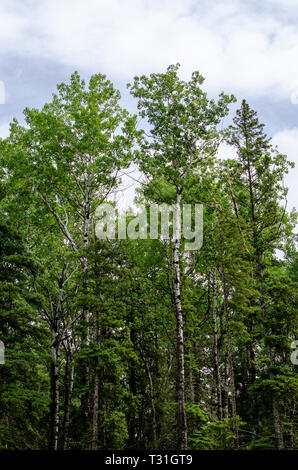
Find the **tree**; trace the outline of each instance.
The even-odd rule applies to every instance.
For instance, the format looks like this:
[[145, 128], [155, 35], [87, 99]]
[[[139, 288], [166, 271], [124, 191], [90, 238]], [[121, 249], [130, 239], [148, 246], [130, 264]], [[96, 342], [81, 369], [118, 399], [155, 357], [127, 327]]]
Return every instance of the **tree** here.
[[[259, 310], [261, 314], [266, 355], [269, 361], [269, 372], [270, 380], [274, 380], [274, 363], [273, 350], [274, 344], [272, 327], [268, 311], [268, 306], [272, 301], [271, 294], [265, 286], [275, 249], [280, 248], [282, 237], [287, 228], [289, 222], [286, 212], [286, 198], [287, 190], [283, 184], [283, 176], [293, 164], [287, 161], [287, 157], [274, 149], [263, 130], [264, 125], [259, 123], [256, 112], [252, 110], [244, 99], [241, 107], [236, 113], [233, 126], [230, 126], [226, 139], [228, 143], [236, 148], [239, 162], [227, 162], [229, 176], [227, 176], [236, 216], [245, 220], [248, 225], [247, 236], [253, 248], [250, 253], [250, 259], [254, 267], [259, 293], [257, 298], [251, 298], [251, 306], [255, 308], [255, 315], [251, 318], [250, 331], [254, 329], [253, 323], [256, 319]], [[272, 405], [275, 433], [279, 449], [283, 449], [284, 445], [279, 407], [276, 396], [273, 392], [272, 399]], [[249, 357], [250, 379], [252, 383], [256, 380], [255, 365], [255, 352], [251, 341], [249, 347]], [[285, 207], [280, 206], [284, 199]]]
[[0, 236], [0, 337], [5, 346], [5, 363], [0, 366], [0, 430], [0, 449], [36, 449], [44, 446], [47, 438], [47, 428], [46, 415], [49, 402], [48, 385], [48, 378], [46, 373], [48, 340], [44, 323], [38, 316], [38, 310], [43, 303], [43, 298], [34, 291], [34, 284], [41, 267], [39, 262], [28, 249], [21, 233], [17, 231], [5, 213], [1, 209]]
[[[218, 101], [209, 100], [202, 89], [203, 79], [196, 71], [188, 81], [179, 80], [178, 65], [169, 67], [165, 73], [136, 77], [130, 88], [138, 103], [145, 130], [136, 131], [136, 119], [121, 108], [119, 94], [103, 74], [94, 75], [87, 86], [75, 72], [68, 84], [58, 85], [58, 94], [40, 110], [25, 110], [25, 126], [13, 120], [9, 139], [0, 140], [0, 338], [5, 344], [5, 364], [0, 364], [0, 447], [4, 449], [127, 449], [131, 450], [172, 449], [293, 449], [298, 445], [295, 430], [295, 411], [297, 407], [297, 382], [294, 345], [297, 335], [297, 236], [294, 232], [297, 214], [287, 212], [283, 177], [290, 167], [286, 157], [273, 148], [254, 112], [244, 100], [230, 128], [219, 132], [217, 128], [234, 98], [221, 94]], [[134, 226], [136, 238], [130, 239], [116, 239], [97, 240], [95, 211], [117, 188], [119, 176], [128, 166], [133, 157], [144, 177], [138, 200], [149, 213], [152, 205], [164, 203], [173, 209], [165, 223], [171, 237], [148, 240], [148, 233], [136, 228], [138, 220], [132, 208], [126, 222], [127, 232]], [[200, 249], [189, 250], [188, 238], [181, 228], [181, 216], [185, 215], [183, 203], [204, 205], [204, 239]], [[237, 149], [238, 159], [220, 159], [215, 156], [222, 138]], [[114, 202], [115, 218], [120, 212]], [[156, 222], [160, 233], [162, 218]]]
[[[54, 94], [52, 102], [44, 106], [42, 110], [33, 109], [24, 111], [26, 127], [20, 126], [16, 119], [12, 122], [10, 135], [3, 145], [3, 153], [5, 164], [15, 196], [14, 203], [26, 194], [26, 203], [38, 206], [43, 203], [48, 215], [54, 220], [63, 238], [63, 242], [79, 257], [80, 267], [84, 274], [83, 287], [87, 295], [88, 264], [86, 259], [82, 254], [82, 250], [87, 248], [94, 226], [95, 210], [108, 196], [118, 183], [119, 169], [128, 165], [134, 136], [135, 119], [119, 106], [120, 94], [104, 75], [98, 74], [91, 77], [88, 88], [76, 71], [71, 77], [70, 84], [61, 84], [57, 86], [58, 94]], [[87, 367], [85, 373], [86, 396], [84, 400], [85, 428], [87, 433], [90, 414], [88, 386], [89, 372]], [[84, 329], [83, 342], [88, 348], [89, 338], [88, 325], [90, 314], [85, 308], [82, 316]], [[57, 436], [53, 442], [54, 449], [57, 445]], [[56, 368], [56, 385], [59, 379]], [[62, 274], [66, 271], [62, 266]], [[55, 342], [58, 348], [60, 343]], [[58, 431], [57, 425], [55, 435]]]
[[173, 271], [174, 275], [173, 294], [177, 323], [178, 377], [178, 388], [179, 447], [183, 450], [187, 448], [187, 429], [185, 407], [184, 341], [182, 304], [181, 293], [182, 288], [181, 283], [181, 205], [183, 201], [183, 191], [190, 174], [206, 164], [209, 158], [214, 155], [219, 143], [219, 135], [215, 127], [228, 112], [228, 104], [234, 99], [222, 93], [217, 103], [208, 99], [201, 87], [204, 79], [198, 72], [194, 72], [189, 83], [179, 80], [177, 72], [180, 64], [168, 66], [167, 72], [163, 74], [152, 74], [148, 76], [135, 77], [133, 85], [129, 85], [132, 95], [138, 99], [138, 107], [142, 118], [146, 118], [150, 127], [150, 136], [147, 138], [143, 135], [137, 160], [141, 169], [150, 180], [149, 187], [154, 193], [154, 200], [160, 200], [164, 202], [166, 198], [162, 195], [161, 185], [167, 186], [168, 201], [175, 206], [175, 230], [173, 234]]

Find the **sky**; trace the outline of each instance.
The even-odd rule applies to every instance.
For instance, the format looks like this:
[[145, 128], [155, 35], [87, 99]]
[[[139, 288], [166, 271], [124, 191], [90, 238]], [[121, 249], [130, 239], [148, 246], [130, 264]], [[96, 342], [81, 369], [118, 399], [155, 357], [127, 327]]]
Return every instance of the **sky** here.
[[[72, 72], [76, 70], [87, 80], [93, 73], [104, 73], [122, 93], [122, 105], [132, 112], [136, 112], [136, 103], [128, 93], [126, 85], [136, 75], [165, 71], [168, 65], [179, 62], [181, 79], [187, 79], [195, 69], [205, 77], [204, 87], [210, 97], [216, 97], [221, 91], [234, 94], [238, 100], [224, 124], [228, 124], [243, 98], [258, 112], [259, 120], [265, 124], [265, 131], [282, 153], [286, 153], [290, 161], [296, 162], [296, 167], [286, 177], [285, 183], [289, 187], [288, 208], [298, 207], [298, 0], [77, 0], [0, 0], [0, 137], [7, 137], [9, 130], [9, 124], [15, 116], [22, 122], [22, 112], [25, 107], [42, 107], [44, 103], [50, 101], [57, 83], [68, 81]], [[221, 147], [219, 155], [226, 158], [230, 155], [228, 147]]]

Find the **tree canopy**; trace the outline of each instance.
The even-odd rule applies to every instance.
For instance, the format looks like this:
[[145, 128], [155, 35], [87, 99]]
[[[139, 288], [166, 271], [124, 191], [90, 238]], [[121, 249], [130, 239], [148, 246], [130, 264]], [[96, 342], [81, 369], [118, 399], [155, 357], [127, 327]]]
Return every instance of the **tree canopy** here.
[[[38, 109], [24, 109], [24, 125], [13, 119], [9, 137], [0, 141], [0, 340], [5, 344], [5, 363], [0, 365], [0, 449], [18, 450], [29, 449], [152, 450], [297, 449], [295, 414], [297, 403], [297, 366], [293, 360], [293, 344], [297, 337], [297, 286], [296, 211], [288, 212], [284, 176], [293, 165], [282, 152], [274, 148], [254, 110], [243, 99], [230, 126], [224, 127], [223, 122], [236, 98], [221, 92], [217, 100], [209, 98], [204, 90], [204, 78], [196, 70], [187, 82], [179, 78], [179, 64], [169, 66], [165, 72], [135, 77], [128, 87], [136, 103], [144, 129], [140, 128], [137, 117], [122, 107], [120, 94], [104, 74], [93, 75], [87, 84], [75, 71], [67, 83], [59, 84], [51, 102]], [[167, 223], [173, 228], [170, 238], [123, 237], [101, 240], [96, 237], [97, 209], [107, 202], [113, 204], [115, 218], [121, 211], [110, 197], [120, 188], [121, 176], [131, 168], [138, 168], [143, 177], [137, 201], [148, 211], [150, 206], [168, 204], [174, 210]], [[203, 243], [198, 249], [189, 250], [182, 227], [183, 204], [203, 205]], [[220, 145], [223, 141], [238, 154], [236, 158], [221, 159]], [[134, 206], [125, 221], [128, 225], [137, 213]], [[191, 212], [190, 226], [195, 222], [195, 215]]]

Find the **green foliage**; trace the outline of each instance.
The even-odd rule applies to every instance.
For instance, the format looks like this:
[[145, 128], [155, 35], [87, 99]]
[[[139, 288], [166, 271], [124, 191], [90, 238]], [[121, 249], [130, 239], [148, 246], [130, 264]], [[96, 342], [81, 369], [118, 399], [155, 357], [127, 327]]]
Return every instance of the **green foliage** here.
[[[221, 449], [230, 450], [234, 448], [234, 439], [235, 439], [232, 422], [232, 419], [225, 419], [222, 421], [208, 422], [200, 427], [200, 429], [194, 432], [193, 436], [190, 437], [191, 449], [194, 450], [217, 450]], [[237, 418], [238, 428], [240, 429], [246, 425], [238, 415]]]
[[[255, 113], [244, 99], [230, 128], [218, 130], [234, 97], [221, 93], [217, 101], [207, 98], [200, 72], [194, 72], [189, 81], [179, 80], [178, 64], [169, 66], [166, 72], [136, 77], [129, 86], [147, 130], [136, 130], [136, 118], [121, 107], [120, 94], [104, 74], [93, 75], [87, 85], [75, 71], [69, 82], [58, 85], [51, 102], [38, 109], [24, 109], [25, 125], [13, 120], [9, 137], [0, 142], [0, 338], [5, 344], [5, 364], [0, 364], [0, 449], [7, 449], [86, 449], [174, 450], [179, 446], [177, 377], [179, 373], [174, 290], [175, 282], [173, 243], [165, 240], [97, 240], [95, 235], [96, 209], [117, 188], [120, 172], [134, 163], [147, 177], [138, 194], [140, 202], [148, 207], [152, 202], [173, 204], [181, 197], [181, 203], [204, 204], [204, 242], [199, 251], [186, 252], [183, 239], [179, 248], [183, 321], [185, 400], [189, 449], [202, 450], [243, 449], [293, 449], [297, 447], [295, 412], [297, 408], [297, 370], [290, 360], [293, 342], [297, 337], [297, 295], [298, 269], [295, 228], [297, 213], [286, 213], [284, 205], [287, 190], [283, 185], [283, 178], [292, 165], [283, 154], [273, 147]], [[237, 150], [237, 160], [222, 160], [215, 156], [222, 137]], [[277, 248], [284, 256], [277, 256]]]

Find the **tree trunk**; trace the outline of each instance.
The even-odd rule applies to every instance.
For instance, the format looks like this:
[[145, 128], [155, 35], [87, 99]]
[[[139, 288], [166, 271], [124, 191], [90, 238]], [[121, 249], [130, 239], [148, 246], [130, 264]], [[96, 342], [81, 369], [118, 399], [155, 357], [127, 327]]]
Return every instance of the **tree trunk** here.
[[232, 356], [231, 335], [229, 326], [227, 326], [227, 344], [228, 360], [230, 380], [230, 384], [232, 401], [232, 408], [233, 426], [233, 430], [235, 438], [235, 449], [239, 451], [239, 439], [238, 430], [237, 417], [236, 398], [236, 394], [234, 374], [234, 370]]
[[213, 324], [213, 342], [214, 364], [214, 377], [216, 386], [217, 406], [217, 416], [219, 420], [223, 420], [222, 399], [221, 386], [219, 366], [218, 349], [218, 341], [217, 318], [217, 304], [216, 281], [216, 269], [215, 267], [213, 278], [213, 308], [212, 312]]
[[74, 377], [74, 366], [72, 363], [70, 366], [70, 361], [67, 360], [65, 375], [66, 388], [65, 395], [64, 413], [63, 424], [62, 448], [62, 449], [67, 451], [68, 447], [69, 428], [70, 422], [70, 417], [71, 401], [73, 389]]
[[282, 429], [279, 411], [278, 402], [276, 398], [277, 397], [273, 397], [272, 402], [273, 409], [274, 425], [277, 442], [278, 451], [279, 450], [284, 450], [284, 442]]
[[193, 364], [191, 352], [190, 353], [189, 373], [189, 378], [190, 396], [190, 400], [191, 404], [195, 404], [195, 392], [194, 385], [193, 368]]
[[223, 416], [225, 419], [229, 419], [230, 415], [229, 410], [229, 403], [228, 394], [229, 386], [228, 377], [229, 379], [228, 362], [227, 358], [225, 355], [224, 380], [224, 388], [222, 396], [223, 408]]
[[174, 258], [174, 299], [176, 312], [177, 326], [177, 343], [178, 365], [178, 410], [179, 432], [179, 446], [181, 450], [187, 450], [187, 427], [185, 407], [185, 381], [184, 358], [184, 333], [183, 316], [181, 300], [181, 284], [180, 261], [180, 249], [181, 227], [181, 209], [180, 205], [181, 201], [181, 194], [178, 192], [175, 207], [175, 223], [174, 246], [173, 252]]
[[60, 345], [57, 336], [56, 332], [52, 345], [52, 353], [51, 376], [51, 429], [50, 450], [58, 450], [59, 423], [59, 379], [60, 371], [59, 367], [60, 351]]
[[93, 403], [93, 419], [92, 440], [92, 444], [91, 449], [93, 450], [97, 450], [98, 442], [98, 420], [99, 398], [99, 373], [97, 369], [95, 371], [94, 382]]
[[[255, 359], [255, 355], [252, 341], [247, 342], [247, 352], [248, 372], [248, 382], [249, 384], [253, 384], [255, 382], [256, 378], [256, 368], [254, 363]], [[248, 331], [250, 334], [253, 330], [252, 325]]]
[[[89, 376], [90, 372], [87, 364], [84, 366], [82, 379], [83, 381], [83, 385], [86, 391], [82, 397], [82, 405], [84, 417], [83, 425], [85, 434], [87, 434], [89, 430], [90, 416], [90, 402], [89, 389], [90, 383]], [[82, 341], [84, 347], [88, 347], [89, 343], [89, 314], [88, 310], [84, 307], [83, 312], [83, 318], [84, 326], [83, 324], [84, 331]], [[88, 290], [87, 281], [88, 266], [86, 261], [83, 266], [83, 288], [87, 296], [87, 288]]]
[[[128, 443], [128, 447], [129, 449], [134, 446], [136, 435], [137, 434], [139, 439], [139, 435], [136, 431], [136, 414], [134, 409], [129, 409], [128, 430], [129, 438]], [[129, 382], [129, 389], [131, 394], [132, 394], [135, 398], [137, 389], [136, 384], [137, 383], [136, 376], [136, 370], [135, 365], [133, 362], [130, 367]], [[132, 344], [135, 345], [134, 341]]]
[[235, 438], [234, 440], [235, 444], [235, 449], [239, 451], [239, 440], [237, 418], [236, 393], [233, 362], [232, 353], [231, 333], [229, 323], [229, 312], [227, 302], [227, 294], [225, 272], [223, 264], [222, 267], [223, 291], [223, 297], [225, 317], [226, 322], [227, 342], [227, 355], [229, 372], [230, 380], [230, 386], [232, 402], [233, 431]]
[[[91, 414], [90, 403], [89, 389], [90, 383], [89, 376], [90, 372], [87, 364], [84, 369], [83, 380], [83, 384], [87, 391], [83, 397], [82, 397], [84, 417], [84, 429], [86, 436], [89, 431], [90, 416]], [[84, 178], [86, 186], [86, 190], [84, 206], [84, 233], [83, 238], [84, 248], [87, 249], [89, 244], [90, 211], [89, 188], [88, 174], [86, 169], [84, 173]], [[89, 320], [90, 314], [87, 308], [85, 306], [83, 309], [83, 318], [85, 331], [83, 339], [83, 345], [88, 348], [90, 335], [89, 328]], [[86, 296], [88, 293], [88, 261], [85, 257], [82, 261], [83, 277], [83, 288]]]
[[156, 412], [154, 396], [154, 392], [152, 376], [150, 369], [147, 362], [144, 359], [145, 366], [147, 373], [149, 381], [150, 398], [151, 402], [152, 416], [152, 426], [153, 446], [153, 450], [157, 450], [157, 431]]
[[[98, 421], [99, 399], [99, 381], [98, 360], [97, 356], [96, 360], [94, 376], [93, 400], [93, 418], [92, 433], [92, 437], [91, 450], [97, 450], [98, 442]], [[99, 315], [96, 311], [95, 326], [95, 339], [97, 345], [99, 342]]]

